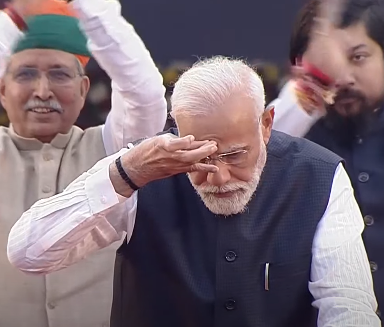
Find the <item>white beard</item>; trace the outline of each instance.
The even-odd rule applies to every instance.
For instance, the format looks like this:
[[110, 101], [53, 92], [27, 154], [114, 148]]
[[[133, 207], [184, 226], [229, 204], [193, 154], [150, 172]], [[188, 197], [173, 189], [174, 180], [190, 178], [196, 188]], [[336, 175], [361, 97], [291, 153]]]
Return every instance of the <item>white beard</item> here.
[[[247, 208], [247, 206], [255, 192], [259, 183], [262, 173], [266, 163], [267, 155], [266, 145], [264, 143], [262, 137], [260, 140], [260, 147], [259, 156], [254, 171], [253, 171], [251, 180], [247, 182], [237, 182], [229, 183], [223, 186], [219, 187], [211, 185], [194, 185], [188, 173], [188, 176], [192, 185], [208, 209], [213, 213], [218, 215], [229, 216], [244, 212]], [[214, 193], [224, 193], [226, 192], [233, 192], [232, 196], [224, 198], [219, 198], [214, 195]]]

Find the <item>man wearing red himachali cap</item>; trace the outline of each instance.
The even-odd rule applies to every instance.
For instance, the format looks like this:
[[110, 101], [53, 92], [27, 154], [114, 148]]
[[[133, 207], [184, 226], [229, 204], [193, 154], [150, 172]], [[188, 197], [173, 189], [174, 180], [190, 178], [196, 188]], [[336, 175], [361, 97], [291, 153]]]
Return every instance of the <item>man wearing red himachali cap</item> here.
[[[53, 0], [16, 0], [0, 14], [0, 71], [2, 78], [0, 89], [1, 102], [9, 117], [11, 124], [9, 128], [0, 127], [0, 327], [108, 327], [112, 296], [112, 277], [115, 252], [120, 243], [114, 244], [77, 265], [58, 273], [47, 276], [31, 276], [20, 272], [9, 264], [5, 250], [9, 231], [21, 214], [37, 201], [60, 192], [70, 183], [102, 158], [118, 151], [130, 141], [155, 134], [163, 129], [166, 117], [166, 105], [162, 78], [146, 48], [131, 26], [120, 16], [120, 4], [116, 1], [94, 0], [75, 0], [69, 5], [65, 2]], [[92, 55], [112, 79], [112, 109], [105, 125], [85, 130], [73, 126], [82, 110], [90, 83], [83, 70]], [[45, 250], [36, 248], [36, 254]]]

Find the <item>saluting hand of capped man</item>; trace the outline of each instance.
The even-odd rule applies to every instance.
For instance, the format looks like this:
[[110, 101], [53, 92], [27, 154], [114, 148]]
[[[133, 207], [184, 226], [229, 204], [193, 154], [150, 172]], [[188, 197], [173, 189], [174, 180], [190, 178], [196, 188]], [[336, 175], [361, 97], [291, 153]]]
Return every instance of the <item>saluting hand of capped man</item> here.
[[[204, 159], [214, 154], [217, 150], [217, 142], [208, 140], [200, 141], [196, 141], [194, 136], [190, 135], [183, 137], [177, 137], [172, 134], [163, 134], [146, 140], [134, 147], [121, 157], [122, 166], [125, 171], [133, 182], [139, 187], [141, 187], [152, 181], [165, 178], [182, 173], [198, 171], [209, 173], [214, 173], [218, 171], [218, 167], [214, 165], [204, 163]], [[116, 192], [124, 196], [128, 193], [132, 193], [127, 184], [123, 184], [117, 177], [116, 170], [113, 163], [111, 166], [111, 180], [114, 185]]]

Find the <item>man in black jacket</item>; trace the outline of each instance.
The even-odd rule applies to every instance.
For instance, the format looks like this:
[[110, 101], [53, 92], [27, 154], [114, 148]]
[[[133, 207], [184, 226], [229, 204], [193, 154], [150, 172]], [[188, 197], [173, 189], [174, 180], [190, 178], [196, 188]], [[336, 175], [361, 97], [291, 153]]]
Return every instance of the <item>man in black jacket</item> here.
[[260, 78], [251, 68], [241, 61], [218, 57], [198, 63], [182, 75], [175, 86], [172, 98], [172, 111], [180, 136], [165, 134], [145, 140], [101, 161], [75, 181], [62, 194], [38, 202], [25, 212], [9, 234], [8, 259], [21, 270], [37, 274], [45, 274], [67, 267], [84, 258], [87, 254], [116, 240], [126, 232], [127, 237], [116, 256], [113, 305], [111, 319], [111, 327], [135, 326], [140, 327], [206, 327], [357, 326], [379, 327], [381, 322], [375, 313], [376, 306], [368, 260], [361, 237], [363, 223], [349, 179], [338, 156], [314, 143], [271, 130], [274, 111], [264, 111], [264, 88]]
[[[384, 61], [383, 57], [384, 41], [384, 2], [375, 0], [353, 0], [347, 1], [342, 11], [338, 24], [330, 36], [324, 35], [314, 38], [313, 29], [320, 2], [319, 0], [310, 0], [299, 14], [291, 39], [290, 58], [292, 65], [300, 64], [305, 59], [311, 59], [307, 50], [317, 42], [322, 42], [321, 38], [329, 36], [346, 58], [343, 73], [335, 77], [336, 96], [332, 105], [320, 106], [313, 111], [301, 102], [296, 95], [297, 80], [287, 83], [280, 95], [271, 105], [275, 106], [276, 115], [274, 125], [274, 129], [296, 136], [302, 136], [317, 143], [339, 155], [346, 161], [345, 165], [355, 191], [355, 195], [364, 217], [365, 229], [363, 236], [369, 259], [379, 306], [384, 306], [384, 226], [382, 220], [384, 213], [384, 116], [383, 108], [384, 92]], [[323, 46], [323, 64], [322, 69], [330, 71], [328, 65], [332, 64], [333, 51], [332, 47]]]

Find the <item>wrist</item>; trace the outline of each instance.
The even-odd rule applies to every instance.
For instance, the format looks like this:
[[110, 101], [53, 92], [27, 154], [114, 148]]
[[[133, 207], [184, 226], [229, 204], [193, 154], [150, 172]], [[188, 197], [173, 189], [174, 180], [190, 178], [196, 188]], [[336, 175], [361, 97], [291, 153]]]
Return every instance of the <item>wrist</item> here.
[[16, 6], [6, 2], [4, 12], [10, 17], [13, 22], [18, 28], [21, 31], [23, 31], [27, 29], [27, 26], [22, 13], [22, 10]]
[[120, 176], [125, 182], [127, 184], [128, 184], [131, 189], [135, 191], [139, 189], [140, 188], [139, 186], [135, 184], [122, 166], [121, 157], [119, 157], [115, 160], [115, 164]]
[[147, 178], [139, 159], [135, 155], [135, 151], [132, 149], [125, 154], [121, 156], [121, 163], [122, 167], [127, 175], [128, 175], [132, 183], [139, 188], [141, 188], [150, 182], [151, 181]]
[[110, 180], [113, 186], [116, 193], [126, 198], [129, 198], [134, 192], [134, 190], [129, 187], [126, 183], [121, 177], [116, 166], [115, 162], [112, 162], [109, 167], [109, 174]]

